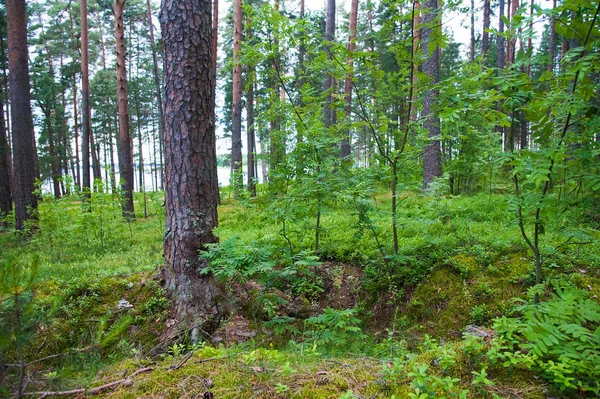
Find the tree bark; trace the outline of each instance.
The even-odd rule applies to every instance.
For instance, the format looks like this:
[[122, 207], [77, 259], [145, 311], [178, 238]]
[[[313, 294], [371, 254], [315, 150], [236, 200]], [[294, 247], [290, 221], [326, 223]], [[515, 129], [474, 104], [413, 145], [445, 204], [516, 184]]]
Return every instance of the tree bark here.
[[231, 173], [235, 196], [239, 196], [239, 190], [243, 184], [242, 165], [242, 139], [241, 135], [242, 115], [242, 83], [241, 60], [242, 22], [242, 0], [234, 0], [233, 52], [232, 113], [232, 152]]
[[125, 0], [115, 0], [114, 4], [115, 24], [116, 56], [117, 84], [118, 113], [119, 121], [119, 145], [118, 152], [120, 177], [122, 182], [121, 186], [122, 192], [122, 214], [124, 218], [135, 218], [133, 198], [134, 174], [133, 167], [132, 142], [129, 130], [129, 119], [127, 97], [127, 83], [126, 60], [125, 37], [123, 16]]
[[[500, 34], [497, 38], [497, 49], [498, 53], [497, 62], [497, 68], [501, 69], [505, 67], [505, 40]], [[503, 20], [504, 12], [504, 8], [505, 0], [499, 0], [498, 6], [499, 12], [499, 23], [498, 32], [501, 34], [504, 32], [504, 18]]]
[[[549, 54], [548, 69], [550, 72], [554, 72], [555, 58], [556, 36], [556, 21], [553, 15], [550, 21], [550, 29], [549, 50]], [[553, 10], [556, 8], [557, 2], [556, 0], [553, 0]]]
[[474, 62], [475, 58], [475, 4], [474, 0], [471, 0], [470, 20], [471, 24], [470, 29], [470, 57], [469, 55], [470, 62]]
[[[350, 123], [352, 102], [353, 74], [353, 55], [356, 45], [356, 32], [358, 8], [358, 0], [352, 0], [349, 25], [348, 48], [349, 55], [347, 58], [346, 62], [348, 70], [344, 83], [345, 107], [344, 109], [347, 122]], [[340, 154], [342, 159], [347, 161], [351, 161], [350, 130], [349, 128], [341, 142], [341, 150]]]
[[217, 210], [218, 194], [213, 95], [214, 81], [211, 39], [211, 0], [163, 0], [161, 8], [161, 19], [164, 59], [163, 73], [165, 88], [164, 122], [165, 132], [165, 183], [166, 229], [164, 239], [164, 249], [165, 263], [164, 272], [167, 288], [173, 300], [173, 305], [179, 328], [191, 330], [193, 341], [197, 340], [201, 331], [211, 332], [217, 327], [222, 315], [219, 304], [220, 292], [211, 276], [201, 275], [199, 271], [206, 266], [206, 262], [198, 257], [198, 251], [205, 248], [205, 244], [218, 242], [212, 231], [218, 224]]
[[7, 137], [7, 133], [4, 116], [4, 106], [3, 101], [0, 97], [0, 224], [5, 216], [12, 211], [12, 194], [10, 178], [10, 154]]
[[248, 178], [248, 191], [252, 197], [256, 197], [256, 190], [255, 159], [255, 152], [256, 148], [254, 118], [254, 87], [255, 71], [254, 66], [248, 65], [247, 70], [248, 87], [246, 96], [247, 116], [247, 156]]
[[80, 0], [81, 45], [82, 100], [82, 141], [81, 145], [82, 151], [82, 190], [91, 190], [90, 161], [90, 133], [91, 129], [89, 99], [89, 85], [88, 34], [87, 5], [87, 0]]
[[484, 58], [486, 56], [489, 49], [489, 34], [488, 30], [490, 26], [490, 0], [484, 0], [483, 11], [483, 21], [482, 44], [482, 54]]
[[[336, 114], [334, 109], [332, 109], [333, 102], [334, 76], [330, 72], [326, 70], [324, 83], [322, 89], [326, 96], [323, 111], [323, 122], [326, 129], [336, 123]], [[326, 20], [325, 31], [325, 49], [328, 61], [332, 59], [330, 49], [335, 38], [335, 17], [336, 5], [335, 0], [327, 0]]]
[[15, 226], [17, 230], [23, 230], [26, 221], [34, 217], [37, 206], [37, 197], [34, 193], [36, 151], [31, 106], [28, 60], [26, 7], [25, 0], [6, 0], [7, 22], [10, 94], [13, 148], [15, 220]]
[[428, 132], [428, 137], [429, 143], [424, 147], [423, 160], [423, 189], [427, 190], [429, 186], [433, 181], [435, 177], [440, 177], [442, 173], [440, 138], [441, 134], [440, 127], [440, 121], [437, 114], [436, 105], [439, 95], [439, 90], [435, 88], [439, 81], [440, 62], [438, 46], [430, 52], [429, 48], [431, 43], [434, 39], [433, 30], [438, 29], [435, 25], [440, 19], [438, 15], [438, 5], [437, 0], [428, 0], [424, 3], [426, 10], [422, 18], [423, 25], [420, 36], [421, 42], [421, 47], [424, 58], [422, 66], [422, 70], [428, 79], [427, 83], [428, 87], [424, 91], [422, 105], [422, 116], [424, 120], [423, 128]]

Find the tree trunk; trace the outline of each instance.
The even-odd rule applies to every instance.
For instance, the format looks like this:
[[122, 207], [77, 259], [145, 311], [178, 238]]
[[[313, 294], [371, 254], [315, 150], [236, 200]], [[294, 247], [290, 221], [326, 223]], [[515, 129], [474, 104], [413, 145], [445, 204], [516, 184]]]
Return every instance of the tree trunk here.
[[490, 26], [490, 0], [484, 0], [483, 11], [483, 21], [482, 44], [482, 54], [484, 58], [486, 56], [489, 48], [489, 34], [488, 30]]
[[471, 0], [470, 20], [471, 24], [470, 29], [470, 57], [469, 55], [470, 62], [474, 62], [475, 58], [475, 4], [474, 0]]
[[242, 0], [234, 0], [233, 47], [233, 70], [232, 117], [232, 153], [231, 172], [233, 188], [236, 198], [239, 194], [239, 190], [243, 184], [242, 165], [242, 139], [241, 135], [242, 115], [242, 83], [241, 60], [242, 22]]
[[[498, 60], [497, 66], [500, 70], [505, 67], [505, 41], [504, 36], [498, 35], [497, 40], [497, 49], [498, 53], [497, 62]], [[499, 0], [499, 4], [498, 8], [499, 12], [499, 20], [498, 31], [501, 35], [504, 31], [504, 18], [503, 20], [504, 12], [504, 8], [505, 0]]]
[[[548, 69], [550, 72], [554, 72], [555, 58], [556, 36], [556, 21], [553, 16], [550, 21], [550, 29], [549, 50], [549, 54]], [[553, 10], [556, 8], [557, 2], [556, 0], [553, 0]]]
[[11, 134], [10, 118], [9, 105], [9, 98], [8, 81], [6, 71], [6, 62], [7, 58], [5, 55], [5, 45], [3, 35], [0, 35], [0, 54], [2, 61], [3, 92], [4, 98], [4, 105], [6, 109], [6, 114], [2, 116], [5, 122], [8, 154], [9, 181], [11, 192], [14, 190], [13, 183], [13, 164], [12, 157]]
[[154, 78], [156, 89], [156, 97], [158, 102], [159, 126], [159, 150], [161, 185], [161, 190], [163, 186], [164, 167], [163, 169], [163, 160], [164, 128], [163, 105], [162, 98], [157, 55], [155, 42], [150, 0], [147, 0], [148, 24], [151, 48], [152, 48], [153, 66]]
[[5, 216], [12, 211], [12, 195], [10, 179], [10, 160], [9, 156], [10, 154], [7, 137], [6, 125], [5, 125], [3, 100], [0, 97], [0, 224]]
[[88, 32], [87, 9], [87, 0], [80, 0], [81, 40], [81, 62], [82, 84], [82, 142], [81, 146], [82, 150], [82, 190], [91, 190], [90, 161], [90, 135], [91, 125], [90, 121], [89, 92], [89, 72], [88, 49]]
[[27, 34], [26, 6], [24, 0], [6, 0], [10, 94], [13, 147], [14, 181], [15, 223], [16, 230], [23, 230], [26, 221], [34, 217], [37, 206], [37, 198], [34, 192], [36, 150], [31, 107], [28, 59]]
[[439, 29], [435, 26], [439, 20], [437, 0], [428, 0], [424, 3], [427, 10], [422, 18], [423, 27], [420, 34], [421, 43], [421, 47], [424, 58], [422, 65], [422, 71], [428, 78], [427, 85], [429, 86], [424, 91], [422, 105], [422, 116], [424, 120], [423, 128], [428, 132], [429, 144], [425, 145], [423, 156], [423, 189], [427, 190], [434, 178], [442, 175], [440, 140], [441, 133], [440, 128], [440, 121], [437, 114], [436, 105], [439, 95], [439, 91], [433, 87], [439, 83], [440, 60], [438, 46], [430, 52], [430, 45], [435, 35], [431, 34], [433, 29]]
[[252, 197], [256, 197], [256, 190], [255, 159], [255, 151], [256, 147], [255, 138], [254, 113], [254, 88], [255, 70], [253, 66], [247, 65], [247, 71], [248, 87], [246, 96], [247, 116], [247, 157], [248, 179], [248, 190]]
[[[332, 107], [333, 103], [334, 76], [326, 70], [324, 83], [322, 89], [326, 96], [323, 111], [323, 122], [326, 129], [336, 123], [335, 116], [336, 116], [335, 111]], [[325, 29], [325, 49], [327, 56], [327, 60], [332, 60], [331, 50], [330, 52], [335, 36], [335, 17], [336, 5], [335, 0], [327, 0], [326, 22]]]
[[132, 142], [129, 130], [129, 119], [127, 99], [127, 84], [126, 59], [125, 39], [123, 15], [125, 0], [115, 0], [114, 4], [115, 24], [116, 56], [117, 82], [118, 113], [119, 121], [119, 145], [118, 152], [120, 177], [122, 181], [122, 214], [124, 218], [131, 219], [135, 218], [133, 198], [134, 173], [133, 168]]
[[205, 244], [218, 242], [212, 231], [218, 224], [217, 208], [218, 194], [213, 95], [214, 80], [211, 40], [211, 0], [186, 0], [182, 1], [164, 0], [161, 7], [161, 21], [164, 55], [164, 65], [163, 69], [165, 89], [164, 121], [165, 133], [165, 184], [166, 227], [164, 242], [165, 267], [164, 274], [168, 290], [172, 298], [179, 329], [190, 329], [192, 341], [198, 341], [200, 331], [213, 332], [217, 327], [223, 312], [219, 306], [220, 292], [212, 277], [198, 273], [206, 266], [206, 262], [198, 257], [198, 251], [206, 248]]
[[[346, 76], [344, 84], [345, 105], [344, 111], [348, 124], [350, 124], [352, 102], [353, 72], [353, 59], [352, 54], [354, 53], [356, 44], [356, 32], [358, 8], [358, 0], [352, 0], [349, 25], [348, 49], [349, 55], [346, 61], [348, 72]], [[343, 160], [351, 161], [350, 130], [349, 128], [341, 142], [341, 151], [340, 155]]]

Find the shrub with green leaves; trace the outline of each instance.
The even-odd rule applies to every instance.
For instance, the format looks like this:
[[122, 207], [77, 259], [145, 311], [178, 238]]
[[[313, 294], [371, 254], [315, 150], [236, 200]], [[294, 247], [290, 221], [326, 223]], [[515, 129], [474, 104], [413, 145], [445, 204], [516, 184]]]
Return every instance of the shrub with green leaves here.
[[[499, 335], [490, 353], [492, 360], [501, 360], [505, 366], [530, 369], [540, 373], [561, 390], [569, 391], [576, 390], [600, 396], [600, 305], [589, 298], [585, 292], [563, 281], [557, 280], [551, 282], [552, 290], [546, 300], [536, 305], [531, 301], [516, 308], [519, 317], [504, 317], [496, 319], [494, 326]], [[536, 294], [541, 296], [548, 287], [539, 285], [529, 290], [530, 300]]]

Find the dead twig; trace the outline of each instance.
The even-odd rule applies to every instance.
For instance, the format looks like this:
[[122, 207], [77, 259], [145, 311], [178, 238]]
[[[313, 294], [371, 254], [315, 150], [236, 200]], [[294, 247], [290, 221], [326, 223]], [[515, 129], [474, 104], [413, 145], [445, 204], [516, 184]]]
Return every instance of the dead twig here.
[[178, 369], [180, 368], [192, 357], [193, 353], [191, 350], [189, 353], [185, 355], [183, 359], [177, 364], [176, 365], [172, 365], [169, 367], [169, 371], [173, 371]]
[[23, 396], [38, 396], [42, 398], [54, 396], [70, 396], [75, 395], [92, 396], [103, 392], [103, 391], [115, 388], [121, 385], [126, 386], [131, 386], [132, 384], [131, 378], [142, 373], [151, 371], [155, 368], [149, 367], [145, 367], [134, 372], [125, 378], [120, 380], [105, 384], [100, 386], [87, 389], [85, 388], [77, 389], [66, 391], [50, 391], [28, 392], [23, 393]]

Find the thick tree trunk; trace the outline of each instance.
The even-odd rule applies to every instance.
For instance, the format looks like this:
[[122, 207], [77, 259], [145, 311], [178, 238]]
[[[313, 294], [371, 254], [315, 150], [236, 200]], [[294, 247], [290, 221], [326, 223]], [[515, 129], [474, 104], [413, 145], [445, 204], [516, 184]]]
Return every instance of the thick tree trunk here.
[[82, 190], [91, 189], [90, 162], [90, 133], [91, 129], [89, 99], [89, 72], [88, 49], [88, 32], [87, 9], [87, 0], [80, 0], [81, 40], [81, 62], [82, 84], [82, 142], [81, 147], [82, 151]]
[[4, 114], [4, 109], [3, 100], [0, 98], [0, 220], [12, 211], [12, 194], [10, 178], [10, 159], [9, 157], [10, 153], [8, 144]]
[[[348, 49], [349, 55], [346, 61], [348, 72], [344, 84], [345, 106], [344, 110], [348, 124], [350, 121], [352, 105], [353, 71], [353, 59], [352, 54], [354, 53], [356, 44], [356, 32], [358, 8], [358, 0], [352, 0], [349, 25]], [[349, 128], [341, 142], [340, 151], [341, 158], [347, 161], [351, 161], [350, 130]]]
[[489, 34], [488, 30], [490, 26], [490, 0], [484, 0], [483, 11], [483, 21], [482, 44], [482, 54], [484, 58], [486, 56], [489, 48]]
[[439, 83], [440, 59], [437, 47], [431, 51], [429, 50], [431, 42], [435, 36], [431, 33], [433, 29], [439, 29], [434, 25], [439, 21], [437, 0], [428, 0], [424, 3], [426, 10], [422, 18], [423, 27], [420, 34], [421, 43], [421, 47], [424, 58], [422, 66], [422, 70], [428, 79], [427, 83], [428, 87], [424, 90], [422, 104], [422, 116], [424, 120], [423, 128], [428, 132], [429, 143], [424, 147], [423, 160], [423, 189], [427, 190], [429, 186], [433, 181], [435, 177], [440, 177], [442, 174], [441, 153], [440, 142], [441, 135], [439, 118], [437, 114], [436, 105], [439, 95], [439, 90], [433, 87]]
[[166, 229], [164, 239], [165, 268], [164, 274], [168, 290], [173, 300], [173, 305], [179, 328], [192, 330], [192, 341], [198, 340], [200, 331], [212, 332], [217, 326], [223, 313], [219, 306], [220, 292], [211, 276], [199, 274], [206, 262], [198, 257], [198, 251], [205, 248], [205, 244], [218, 242], [212, 231], [218, 224], [217, 210], [218, 188], [215, 139], [213, 90], [214, 86], [211, 39], [211, 0], [187, 0], [183, 1], [163, 0], [161, 8], [161, 21], [164, 55], [164, 65], [163, 69], [165, 89], [164, 121], [165, 137]]
[[242, 0], [234, 0], [234, 7], [233, 42], [233, 75], [232, 112], [232, 151], [231, 174], [233, 181], [235, 195], [237, 196], [243, 183], [242, 166], [242, 139], [241, 135], [242, 115], [242, 83], [241, 60], [242, 22]]
[[164, 128], [163, 105], [161, 90], [159, 71], [158, 64], [158, 60], [155, 43], [150, 0], [147, 0], [148, 26], [149, 30], [150, 42], [152, 50], [154, 79], [156, 88], [156, 96], [158, 103], [158, 109], [159, 119], [158, 123], [159, 127], [159, 154], [161, 190], [163, 186], [163, 178], [164, 174], [163, 161], [164, 153], [163, 149], [164, 139]]
[[133, 168], [132, 142], [129, 130], [129, 119], [127, 99], [127, 85], [126, 58], [125, 39], [123, 15], [125, 0], [115, 0], [114, 4], [115, 24], [116, 56], [117, 82], [118, 113], [119, 121], [119, 146], [118, 150], [119, 160], [119, 170], [122, 183], [121, 187], [122, 191], [122, 214], [124, 218], [135, 218], [133, 198], [134, 173]]
[[14, 184], [15, 220], [15, 226], [17, 230], [23, 230], [26, 221], [32, 218], [37, 208], [37, 198], [34, 194], [35, 168], [36, 151], [31, 106], [28, 60], [27, 33], [26, 4], [24, 0], [6, 0], [7, 22], [10, 94], [13, 146]]

